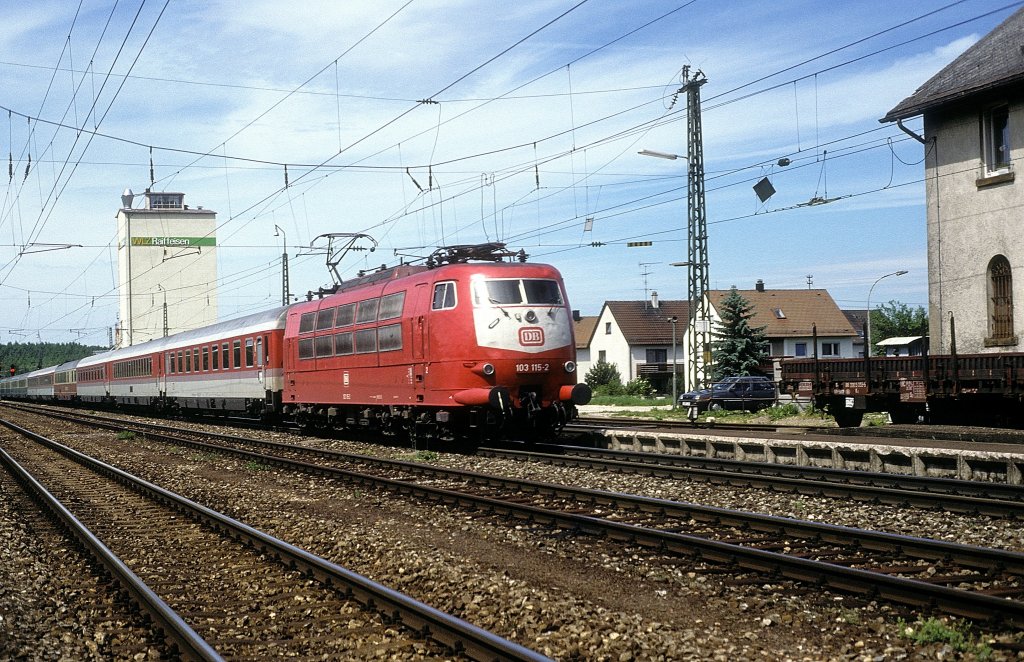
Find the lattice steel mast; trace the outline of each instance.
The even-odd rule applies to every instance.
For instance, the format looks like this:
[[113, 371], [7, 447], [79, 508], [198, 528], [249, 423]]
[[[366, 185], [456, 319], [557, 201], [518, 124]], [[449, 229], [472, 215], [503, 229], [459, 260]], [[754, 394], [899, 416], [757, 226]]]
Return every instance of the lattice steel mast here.
[[688, 342], [689, 348], [689, 389], [707, 387], [711, 380], [710, 308], [707, 296], [709, 285], [709, 275], [701, 117], [700, 98], [700, 87], [708, 81], [702, 72], [698, 70], [691, 79], [688, 66], [683, 67], [684, 84], [680, 91], [686, 91], [687, 105], [688, 210], [688, 293], [690, 308]]

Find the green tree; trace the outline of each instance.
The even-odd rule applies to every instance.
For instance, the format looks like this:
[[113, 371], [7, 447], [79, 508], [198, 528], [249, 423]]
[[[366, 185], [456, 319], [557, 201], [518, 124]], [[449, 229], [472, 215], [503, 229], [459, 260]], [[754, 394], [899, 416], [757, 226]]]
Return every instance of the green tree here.
[[106, 348], [94, 346], [84, 346], [77, 343], [28, 343], [14, 342], [6, 344], [0, 344], [0, 372], [6, 376], [10, 367], [14, 365], [18, 374], [32, 371], [44, 367], [55, 366], [60, 364], [89, 356]]
[[750, 302], [740, 295], [734, 285], [726, 297], [722, 300], [720, 314], [722, 322], [719, 328], [713, 334], [712, 348], [714, 353], [713, 379], [718, 380], [726, 376], [741, 375], [763, 375], [761, 366], [768, 358], [769, 343], [764, 332], [765, 326], [753, 327], [749, 322], [754, 315], [753, 306]]
[[[894, 337], [923, 336], [928, 335], [928, 319], [925, 309], [920, 306], [914, 308], [904, 303], [893, 300], [886, 304], [882, 304], [870, 311], [871, 342], [874, 344], [881, 340]], [[883, 351], [874, 346], [871, 353], [880, 355]]]

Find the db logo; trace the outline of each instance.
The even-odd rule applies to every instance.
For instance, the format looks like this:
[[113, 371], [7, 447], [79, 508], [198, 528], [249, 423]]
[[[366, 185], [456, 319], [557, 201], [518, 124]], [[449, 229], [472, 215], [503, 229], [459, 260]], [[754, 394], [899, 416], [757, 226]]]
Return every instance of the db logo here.
[[519, 330], [519, 336], [520, 344], [524, 346], [538, 346], [544, 344], [544, 332], [542, 328], [538, 327], [524, 327]]

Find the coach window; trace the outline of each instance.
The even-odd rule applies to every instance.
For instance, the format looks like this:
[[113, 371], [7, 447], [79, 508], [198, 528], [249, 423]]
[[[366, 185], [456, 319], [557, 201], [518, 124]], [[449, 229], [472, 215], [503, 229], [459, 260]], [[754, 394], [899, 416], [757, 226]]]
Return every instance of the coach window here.
[[203, 371], [208, 371], [210, 367], [209, 362], [209, 348], [205, 346], [202, 349], [202, 367]]
[[193, 364], [195, 373], [200, 371], [200, 363], [199, 348], [193, 348], [192, 352]]
[[321, 309], [317, 314], [315, 328], [318, 331], [332, 328], [334, 324], [336, 308]]
[[252, 338], [245, 338], [245, 363], [246, 367], [250, 368], [254, 366], [255, 359], [254, 342]]
[[315, 321], [315, 312], [309, 312], [303, 314], [300, 319], [299, 333], [306, 333], [314, 331]]
[[338, 306], [335, 321], [335, 328], [343, 327], [352, 325], [355, 317], [355, 303]]
[[185, 372], [190, 373], [192, 372], [192, 354], [190, 350], [185, 350], [186, 368]]
[[178, 373], [182, 373], [186, 372], [185, 365], [183, 357], [183, 353], [181, 349], [177, 353]]
[[215, 344], [211, 346], [211, 367], [213, 371], [219, 370], [219, 346]]
[[432, 310], [441, 310], [456, 308], [456, 293], [455, 282], [450, 281], [435, 284], [432, 305]]
[[264, 343], [262, 337], [256, 337], [256, 363], [258, 367], [264, 365]]
[[175, 352], [169, 352], [167, 355], [167, 361], [168, 367], [170, 374], [176, 374], [176, 356]]
[[223, 369], [227, 370], [230, 368], [229, 353], [229, 344], [225, 342], [222, 345]]
[[237, 369], [241, 368], [241, 340], [235, 340], [232, 347], [233, 351], [233, 367]]
[[379, 299], [369, 299], [358, 303], [356, 319], [356, 324], [371, 322], [375, 321], [377, 318]]

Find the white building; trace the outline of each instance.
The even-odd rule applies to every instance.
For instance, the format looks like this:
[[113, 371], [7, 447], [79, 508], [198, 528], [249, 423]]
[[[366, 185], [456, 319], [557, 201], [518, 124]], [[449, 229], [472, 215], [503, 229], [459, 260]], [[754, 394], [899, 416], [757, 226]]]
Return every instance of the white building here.
[[184, 193], [145, 191], [143, 208], [132, 208], [135, 197], [129, 189], [122, 197], [122, 207], [118, 213], [119, 330], [115, 346], [129, 346], [166, 335], [211, 324], [217, 321], [217, 304], [216, 213], [201, 207], [191, 209], [183, 203]]
[[1021, 239], [1021, 209], [1024, 204], [1024, 183], [1015, 183], [1016, 163], [1024, 154], [1024, 14], [1021, 8], [891, 110], [881, 121], [897, 121], [923, 115], [925, 168], [927, 217], [930, 352], [949, 353], [952, 342], [950, 319], [954, 319], [958, 353], [1021, 351], [1018, 333], [1023, 324], [1019, 305], [1013, 306], [1024, 298], [1024, 279], [1012, 275], [1024, 266], [1024, 243]]

